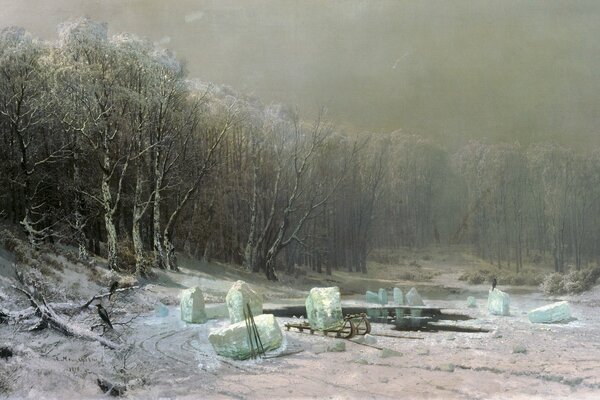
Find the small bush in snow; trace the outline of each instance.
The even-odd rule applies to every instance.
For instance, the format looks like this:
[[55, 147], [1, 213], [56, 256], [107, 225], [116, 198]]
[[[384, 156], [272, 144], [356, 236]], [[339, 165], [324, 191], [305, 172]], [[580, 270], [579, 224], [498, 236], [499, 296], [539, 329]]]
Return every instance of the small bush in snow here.
[[546, 294], [558, 295], [570, 293], [581, 293], [591, 289], [596, 283], [600, 275], [600, 266], [590, 267], [577, 271], [572, 271], [566, 274], [554, 273], [548, 276], [542, 283], [541, 288]]
[[547, 294], [552, 294], [556, 295], [561, 294], [565, 294], [566, 292], [563, 274], [558, 273], [554, 273], [547, 276], [544, 280], [541, 286], [542, 291]]

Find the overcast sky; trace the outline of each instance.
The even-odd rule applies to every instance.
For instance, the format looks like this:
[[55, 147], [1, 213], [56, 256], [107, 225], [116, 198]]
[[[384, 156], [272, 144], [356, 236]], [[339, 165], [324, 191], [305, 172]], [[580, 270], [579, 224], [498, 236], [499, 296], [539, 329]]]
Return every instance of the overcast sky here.
[[186, 61], [191, 76], [229, 85], [260, 97], [265, 103], [282, 102], [296, 106], [305, 116], [326, 105], [337, 125], [353, 130], [386, 131], [400, 129], [457, 144], [469, 138], [533, 141], [556, 140], [582, 146], [600, 143], [600, 1], [574, 1], [456, 0], [452, 1], [352, 0], [61, 0], [0, 0], [0, 26], [20, 25], [38, 36], [53, 39], [59, 22], [78, 16], [86, 16], [109, 23], [111, 33], [127, 31], [147, 38], [173, 50]]

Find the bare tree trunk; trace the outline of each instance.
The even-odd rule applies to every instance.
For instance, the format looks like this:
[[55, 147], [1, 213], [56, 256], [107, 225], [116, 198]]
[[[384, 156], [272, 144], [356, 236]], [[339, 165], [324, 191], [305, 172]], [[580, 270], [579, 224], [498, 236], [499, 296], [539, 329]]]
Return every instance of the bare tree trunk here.
[[139, 219], [134, 218], [132, 230], [132, 238], [135, 256], [136, 264], [136, 275], [140, 276], [145, 274], [144, 255], [143, 242], [141, 236]]
[[274, 281], [277, 281], [278, 279], [276, 272], [276, 258], [278, 254], [282, 247], [283, 240], [283, 236], [286, 230], [287, 226], [287, 216], [284, 216], [282, 223], [281, 223], [275, 240], [267, 252], [265, 263], [265, 271], [267, 279]]
[[[115, 164], [111, 169], [111, 162], [109, 154], [108, 144], [105, 143], [104, 148], [101, 189], [101, 201], [104, 213], [104, 220], [107, 238], [107, 260], [109, 269], [114, 270], [118, 269], [117, 238], [117, 232], [114, 220], [114, 216], [120, 200], [123, 179], [128, 168], [129, 158], [124, 162], [120, 175], [116, 195], [114, 199], [110, 188], [110, 180], [113, 173], [116, 168]], [[108, 134], [105, 135], [108, 139]]]
[[[75, 196], [75, 206], [74, 204], [75, 212], [75, 232], [78, 249], [78, 259], [84, 261], [89, 258], [89, 253], [87, 247], [87, 240], [85, 232], [85, 228], [86, 224], [82, 213], [84, 208], [84, 204], [83, 195], [78, 191]], [[82, 188], [81, 182], [81, 178], [79, 164], [79, 159], [77, 151], [75, 149], [73, 160], [73, 176], [75, 184], [78, 189]]]
[[[75, 223], [76, 239], [78, 247], [78, 260], [85, 261], [89, 259], [89, 253], [87, 247], [87, 240], [84, 229], [86, 224], [84, 222], [84, 218], [81, 212], [78, 209], [75, 213]], [[80, 198], [78, 202], [82, 200]]]
[[[114, 222], [114, 213], [112, 205], [112, 195], [109, 186], [108, 177], [105, 173], [103, 176], [101, 189], [102, 193], [102, 198], [104, 209], [104, 221], [107, 238], [107, 260], [109, 269], [113, 270], [117, 270], [117, 234]], [[105, 161], [106, 168], [108, 169], [107, 162]], [[108, 159], [108, 156], [104, 158]]]
[[[271, 229], [275, 214], [281, 176], [281, 171], [279, 168], [276, 173], [272, 199], [269, 212], [259, 236], [254, 239], [251, 244], [249, 236], [249, 245], [245, 246], [250, 248], [250, 250], [244, 254], [250, 258], [244, 261], [249, 264], [252, 271], [258, 273], [266, 260], [265, 247], [265, 242]], [[253, 194], [253, 201], [255, 200], [254, 196], [258, 196], [258, 186]], [[256, 207], [253, 214], [253, 217], [257, 218], [258, 208]], [[266, 273], [266, 264], [264, 264]]]
[[132, 239], [136, 263], [136, 274], [140, 276], [145, 274], [144, 255], [143, 241], [141, 235], [140, 222], [149, 202], [147, 202], [145, 206], [140, 205], [140, 201], [142, 189], [142, 172], [138, 162], [136, 174], [136, 183], [133, 201], [133, 210], [132, 233]]
[[157, 192], [155, 196], [153, 211], [153, 236], [154, 258], [155, 267], [160, 268], [165, 268], [164, 259], [165, 261], [165, 255], [162, 243], [161, 226], [160, 198], [160, 194]]
[[256, 242], [256, 236], [257, 214], [258, 211], [257, 206], [258, 190], [257, 186], [258, 174], [258, 167], [255, 162], [253, 169], [253, 188], [251, 206], [251, 215], [249, 233], [247, 244], [246, 243], [244, 254], [244, 266], [249, 270], [253, 270], [254, 264], [254, 258]]
[[163, 243], [165, 251], [166, 256], [164, 262], [165, 260], [165, 269], [170, 270], [177, 271], [178, 269], [177, 261], [175, 251], [175, 247], [170, 238], [165, 228], [165, 232], [163, 238]]

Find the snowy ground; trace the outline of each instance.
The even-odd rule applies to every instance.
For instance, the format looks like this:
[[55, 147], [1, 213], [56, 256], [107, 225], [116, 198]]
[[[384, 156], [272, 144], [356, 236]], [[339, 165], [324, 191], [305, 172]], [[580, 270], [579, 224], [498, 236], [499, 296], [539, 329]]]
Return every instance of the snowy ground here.
[[[447, 287], [436, 296], [433, 290], [422, 290], [427, 304], [471, 315], [474, 319], [460, 324], [489, 328], [490, 333], [418, 332], [398, 332], [383, 324], [374, 324], [373, 333], [397, 335], [411, 338], [391, 338], [376, 336], [376, 346], [401, 352], [399, 356], [381, 357], [381, 350], [347, 341], [345, 352], [322, 352], [322, 344], [331, 344], [338, 339], [290, 331], [285, 333], [285, 346], [272, 355], [285, 355], [258, 361], [232, 361], [216, 356], [207, 339], [209, 331], [229, 324], [227, 318], [213, 319], [203, 325], [189, 325], [180, 320], [177, 306], [171, 303], [167, 317], [157, 316], [152, 308], [157, 300], [174, 299], [181, 286], [200, 284], [217, 300], [236, 278], [216, 280], [189, 271], [168, 277], [174, 281], [170, 285], [154, 284], [139, 292], [119, 299], [114, 310], [116, 321], [129, 317], [119, 313], [125, 305], [142, 313], [127, 327], [117, 325], [114, 339], [130, 344], [129, 350], [111, 351], [96, 343], [67, 338], [49, 329], [37, 333], [21, 332], [18, 326], [0, 325], [0, 344], [12, 348], [14, 356], [0, 359], [0, 371], [10, 386], [4, 396], [9, 398], [52, 399], [106, 398], [95, 382], [100, 377], [130, 384], [125, 397], [134, 399], [263, 398], [369, 398], [512, 399], [529, 398], [552, 399], [598, 399], [600, 394], [600, 289], [570, 299], [575, 320], [565, 324], [533, 325], [527, 320], [526, 311], [552, 301], [535, 292], [503, 288], [511, 294], [511, 317], [490, 317], [485, 310], [486, 286], [481, 286], [447, 292], [449, 286], [461, 286], [453, 277], [439, 278]], [[6, 277], [0, 280], [3, 306], [14, 305]], [[476, 295], [479, 308], [465, 308], [467, 295]], [[223, 314], [223, 306], [212, 304], [208, 307], [213, 315]], [[93, 323], [94, 314], [75, 319], [77, 323]], [[298, 300], [271, 299], [272, 303], [299, 304]], [[302, 291], [289, 289], [288, 296], [298, 298]], [[290, 319], [278, 318], [281, 326]]]

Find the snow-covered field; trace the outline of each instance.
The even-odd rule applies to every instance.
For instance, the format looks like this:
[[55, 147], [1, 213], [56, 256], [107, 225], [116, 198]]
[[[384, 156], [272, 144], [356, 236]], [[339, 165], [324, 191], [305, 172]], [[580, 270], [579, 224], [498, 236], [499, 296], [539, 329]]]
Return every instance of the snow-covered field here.
[[[552, 301], [535, 292], [530, 293], [503, 288], [511, 294], [511, 315], [506, 317], [489, 316], [486, 310], [486, 292], [483, 286], [469, 293], [477, 296], [478, 309], [465, 308], [467, 291], [429, 301], [425, 295], [426, 304], [471, 315], [475, 319], [459, 323], [490, 329], [489, 333], [423, 332], [396, 332], [388, 325], [374, 324], [373, 334], [399, 335], [405, 338], [375, 337], [375, 346], [396, 351], [402, 354], [383, 358], [381, 350], [345, 340], [345, 352], [323, 352], [323, 344], [333, 344], [337, 339], [291, 331], [285, 333], [284, 346], [266, 359], [254, 361], [234, 361], [217, 357], [206, 338], [210, 331], [228, 324], [228, 318], [211, 319], [206, 324], [194, 325], [182, 323], [176, 303], [168, 305], [169, 315], [161, 317], [152, 310], [158, 299], [175, 298], [181, 284], [166, 286], [154, 284], [117, 300], [113, 310], [116, 322], [130, 319], [123, 310], [137, 310], [141, 314], [125, 327], [117, 325], [109, 337], [129, 345], [124, 349], [113, 351], [97, 343], [71, 338], [49, 329], [38, 332], [23, 332], [18, 325], [0, 324], [0, 345], [13, 349], [13, 357], [0, 358], [0, 369], [5, 387], [1, 395], [11, 399], [61, 399], [106, 398], [96, 383], [98, 378], [129, 385], [124, 397], [133, 399], [200, 398], [361, 398], [518, 399], [522, 398], [557, 399], [570, 398], [600, 399], [600, 289], [570, 299], [575, 320], [564, 324], [534, 325], [527, 320], [526, 311]], [[171, 278], [180, 282], [198, 284], [217, 294], [231, 284], [231, 279], [214, 280], [196, 275], [188, 271]], [[9, 279], [4, 276], [0, 281], [3, 308], [13, 308], [24, 302], [8, 287]], [[98, 323], [96, 316], [90, 311], [86, 317], [72, 317], [73, 321], [82, 324]], [[222, 305], [209, 304], [210, 314], [224, 314]], [[302, 304], [297, 300], [279, 300], [286, 304]], [[277, 318], [281, 326], [291, 319]], [[297, 298], [299, 291], [295, 289], [289, 296]]]

